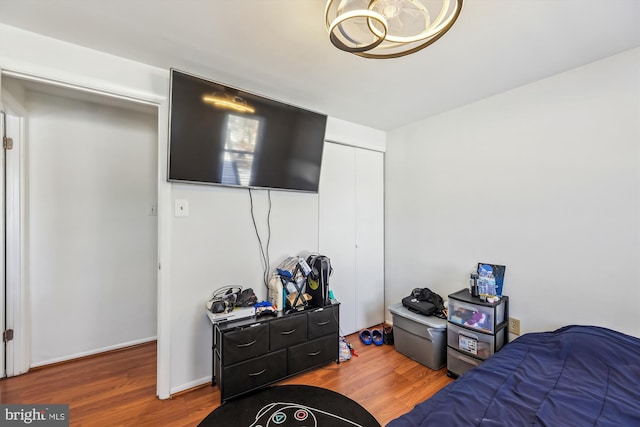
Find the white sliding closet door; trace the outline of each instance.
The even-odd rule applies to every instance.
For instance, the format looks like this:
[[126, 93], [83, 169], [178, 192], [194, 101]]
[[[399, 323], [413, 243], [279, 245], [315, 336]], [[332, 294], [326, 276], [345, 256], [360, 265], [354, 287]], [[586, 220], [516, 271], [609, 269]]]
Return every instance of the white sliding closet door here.
[[325, 143], [319, 194], [319, 252], [330, 257], [334, 271], [329, 282], [335, 296], [340, 302], [340, 317], [341, 333], [346, 335], [384, 321], [383, 197], [383, 153], [332, 143]]
[[356, 216], [355, 227], [356, 281], [357, 304], [355, 312], [357, 329], [384, 322], [384, 203], [383, 153], [362, 149], [355, 149], [356, 190], [355, 195]]
[[325, 143], [323, 155], [321, 178], [319, 189], [319, 251], [330, 258], [334, 271], [329, 280], [329, 285], [336, 299], [340, 301], [340, 321], [341, 333], [345, 335], [355, 330], [355, 313], [356, 299], [354, 283], [355, 273], [355, 253], [354, 249], [355, 229], [355, 171], [354, 166], [355, 154], [351, 147], [329, 143]]

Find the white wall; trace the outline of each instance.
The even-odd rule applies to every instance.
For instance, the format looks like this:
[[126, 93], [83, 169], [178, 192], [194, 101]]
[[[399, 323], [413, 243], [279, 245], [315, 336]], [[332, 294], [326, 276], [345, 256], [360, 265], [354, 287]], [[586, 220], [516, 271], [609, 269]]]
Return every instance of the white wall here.
[[[182, 361], [171, 365], [172, 394], [211, 380], [211, 362], [212, 328], [204, 310], [205, 302], [216, 288], [233, 284], [252, 288], [260, 300], [267, 298], [267, 289], [263, 282], [263, 267], [258, 239], [251, 216], [251, 204], [248, 190], [204, 185], [172, 184], [172, 199], [188, 200], [189, 217], [173, 217], [171, 221], [172, 239], [172, 263], [171, 284], [176, 297], [172, 298], [171, 314], [172, 360]], [[318, 251], [319, 194], [279, 191], [271, 191], [271, 237], [269, 251], [271, 271], [288, 256]], [[360, 146], [373, 146], [380, 150], [385, 148], [385, 133], [332, 118], [328, 118], [327, 137], [345, 144]], [[267, 190], [253, 190], [254, 215], [262, 244], [265, 248], [268, 236], [267, 220], [269, 202]]]
[[[259, 300], [266, 300], [267, 290], [263, 280], [263, 267], [258, 239], [252, 222], [249, 190], [201, 185], [173, 184], [172, 198], [188, 200], [189, 217], [172, 217], [172, 270], [171, 279], [173, 294], [171, 310], [171, 359], [182, 363], [172, 363], [171, 380], [173, 393], [211, 380], [211, 365], [212, 327], [206, 315], [205, 304], [215, 289], [231, 284], [253, 289]], [[270, 271], [285, 258], [303, 252], [316, 252], [318, 248], [318, 194], [271, 191], [271, 213], [270, 218], [271, 238], [269, 247]], [[267, 217], [269, 209], [267, 190], [252, 190], [255, 219], [264, 249], [268, 239]]]
[[150, 215], [150, 209], [157, 199], [157, 115], [47, 94], [28, 91], [26, 95], [27, 121], [27, 196], [26, 241], [31, 321], [31, 367], [155, 339], [156, 335], [156, 302], [157, 217]]
[[595, 324], [640, 336], [640, 220], [640, 49], [635, 49], [574, 70], [398, 129], [388, 134], [386, 161], [386, 267], [387, 305], [395, 303], [416, 287], [428, 287], [444, 296], [468, 285], [468, 274], [478, 261], [507, 265], [504, 293], [510, 296], [511, 315], [521, 319], [523, 332], [554, 329], [565, 324]]
[[[211, 377], [211, 328], [204, 311], [206, 301], [217, 287], [232, 283], [253, 287], [259, 297], [267, 296], [262, 284], [262, 270], [257, 239], [250, 216], [248, 190], [166, 183], [166, 157], [168, 118], [168, 70], [163, 70], [0, 24], [0, 67], [12, 73], [40, 78], [159, 105], [158, 126], [158, 261], [160, 269], [158, 273], [158, 396], [165, 398], [178, 391], [209, 381]], [[318, 196], [313, 194], [272, 191], [272, 238], [270, 246], [271, 269], [285, 257], [299, 252], [318, 250]], [[329, 119], [326, 136], [343, 143], [384, 150], [385, 133], [339, 120]], [[263, 243], [266, 235], [267, 191], [254, 191], [256, 220]], [[173, 216], [173, 204], [176, 199], [189, 200], [189, 217]], [[263, 94], [286, 102], [275, 94]]]

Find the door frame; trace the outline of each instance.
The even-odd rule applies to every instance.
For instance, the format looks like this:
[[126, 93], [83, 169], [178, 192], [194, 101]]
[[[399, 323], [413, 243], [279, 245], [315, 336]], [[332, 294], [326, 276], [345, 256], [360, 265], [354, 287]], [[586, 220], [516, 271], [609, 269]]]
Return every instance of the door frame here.
[[[170, 230], [171, 206], [170, 202], [171, 188], [166, 180], [168, 124], [168, 98], [149, 94], [131, 93], [122, 87], [106, 84], [107, 88], [90, 87], [70, 82], [65, 82], [3, 67], [0, 71], [0, 85], [3, 75], [42, 83], [58, 87], [87, 92], [111, 98], [115, 98], [155, 106], [158, 111], [157, 117], [158, 135], [157, 166], [157, 269], [157, 358], [156, 395], [161, 399], [170, 399], [170, 297]], [[21, 335], [22, 346], [29, 336], [21, 333], [30, 326], [23, 320], [28, 318], [29, 303], [25, 297], [27, 277], [21, 274], [15, 291], [11, 295], [7, 292], [7, 307], [11, 307], [11, 316], [22, 320], [21, 329], [14, 332], [14, 348], [17, 335]], [[30, 362], [29, 347], [20, 356], [18, 366], [22, 367], [26, 363], [28, 368]], [[22, 254], [22, 249], [11, 246], [10, 250], [17, 250]], [[24, 135], [25, 123], [23, 119], [22, 124], [22, 135]], [[25, 264], [23, 258], [20, 263], [23, 269]], [[2, 93], [2, 99], [7, 97]], [[20, 170], [24, 173], [24, 167]]]
[[[24, 115], [11, 116], [7, 123], [7, 133], [13, 137], [13, 148], [9, 154], [5, 152], [6, 178], [5, 187], [6, 191], [5, 198], [6, 203], [5, 232], [6, 245], [5, 250], [5, 275], [7, 282], [6, 290], [7, 306], [7, 329], [30, 331], [28, 304], [28, 295], [24, 285], [25, 269], [24, 242], [26, 237], [24, 233], [25, 215], [25, 183], [24, 168], [25, 132], [26, 124]], [[14, 332], [13, 340], [6, 342], [6, 356], [7, 376], [23, 374], [29, 370], [30, 352], [30, 335]]]
[[[0, 331], [5, 331], [7, 307], [6, 292], [5, 266], [4, 259], [5, 246], [3, 243], [0, 247]], [[0, 345], [0, 378], [6, 377], [6, 345], [3, 339]], [[5, 127], [7, 111], [3, 104], [0, 90], [0, 136], [4, 138], [6, 136]], [[3, 212], [0, 216], [0, 240], [5, 241], [4, 212], [4, 197], [0, 197], [0, 212]], [[0, 152], [0, 188], [4, 188], [4, 177], [5, 173], [4, 158], [4, 148]]]
[[25, 271], [24, 256], [24, 234], [23, 230], [24, 218], [24, 185], [25, 181], [24, 170], [24, 145], [26, 124], [25, 120], [26, 112], [23, 106], [8, 93], [2, 93], [2, 108], [5, 114], [3, 120], [6, 125], [5, 134], [13, 140], [13, 148], [9, 151], [2, 149], [4, 171], [2, 175], [4, 196], [2, 197], [3, 211], [3, 228], [5, 243], [2, 247], [1, 261], [4, 272], [2, 280], [6, 281], [3, 286], [5, 302], [5, 308], [3, 331], [11, 329], [20, 333], [14, 333], [13, 339], [4, 344], [4, 363], [6, 376], [13, 376], [28, 372], [30, 355], [28, 310], [28, 302], [24, 284]]

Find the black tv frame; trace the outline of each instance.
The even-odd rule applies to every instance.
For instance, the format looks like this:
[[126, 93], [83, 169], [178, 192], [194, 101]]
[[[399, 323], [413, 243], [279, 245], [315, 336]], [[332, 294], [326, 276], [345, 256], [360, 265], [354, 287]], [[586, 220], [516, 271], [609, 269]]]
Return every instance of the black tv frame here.
[[[326, 115], [279, 101], [172, 68], [170, 72], [170, 91], [167, 178], [169, 182], [210, 185], [241, 188], [264, 189], [317, 193], [319, 182], [327, 119]], [[251, 167], [250, 178], [253, 182], [244, 183], [224, 181], [223, 172], [229, 162], [224, 163], [221, 159], [226, 150], [223, 133], [226, 125], [221, 122], [232, 114], [258, 118], [260, 122], [257, 127], [267, 128], [258, 138], [257, 147], [250, 155], [257, 162]], [[219, 111], [209, 112], [198, 91], [206, 89], [218, 93], [222, 92], [227, 96], [260, 107], [253, 113]], [[309, 142], [306, 131], [312, 138]], [[199, 101], [204, 105], [195, 105]]]

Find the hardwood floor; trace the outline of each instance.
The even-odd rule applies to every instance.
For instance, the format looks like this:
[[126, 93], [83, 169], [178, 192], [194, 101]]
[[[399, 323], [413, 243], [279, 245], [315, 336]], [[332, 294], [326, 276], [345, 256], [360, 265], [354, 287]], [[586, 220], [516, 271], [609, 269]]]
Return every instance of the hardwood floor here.
[[[171, 399], [161, 400], [156, 397], [156, 343], [150, 343], [126, 349], [46, 367], [35, 369], [24, 375], [0, 380], [0, 403], [41, 404], [70, 404], [70, 426], [195, 426], [210, 412], [219, 406], [220, 395], [217, 387], [205, 386], [175, 395]], [[453, 380], [446, 376], [446, 368], [433, 371], [395, 351], [393, 346], [364, 345], [355, 334], [347, 337], [359, 356], [340, 364], [331, 364], [287, 379], [277, 384], [303, 384], [319, 386], [344, 394], [364, 407], [384, 426], [391, 420], [412, 409], [414, 405], [426, 399]]]

